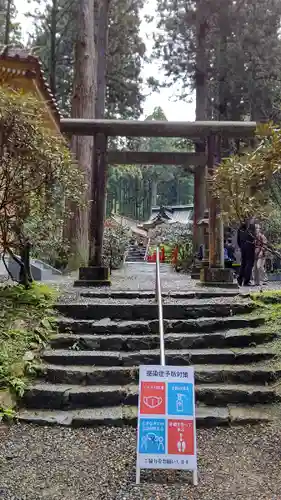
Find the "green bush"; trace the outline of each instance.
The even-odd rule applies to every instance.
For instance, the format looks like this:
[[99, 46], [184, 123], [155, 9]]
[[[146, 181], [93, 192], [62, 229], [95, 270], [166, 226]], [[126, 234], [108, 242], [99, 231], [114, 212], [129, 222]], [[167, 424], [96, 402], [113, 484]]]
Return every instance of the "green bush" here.
[[46, 127], [46, 119], [44, 106], [33, 95], [15, 91], [11, 89], [0, 87], [0, 121], [1, 127], [0, 170], [1, 185], [0, 194], [0, 244], [3, 254], [17, 259], [20, 269], [19, 281], [28, 288], [32, 278], [30, 270], [30, 257], [32, 253], [49, 258], [55, 258], [60, 247], [67, 219], [73, 216], [70, 207], [79, 206], [84, 207], [85, 180], [83, 174], [66, 145], [65, 138]]
[[185, 224], [178, 223], [174, 224], [161, 224], [151, 231], [150, 239], [153, 244], [158, 244], [165, 247], [165, 255], [171, 258], [173, 249], [178, 248], [178, 259], [175, 267], [177, 270], [187, 272], [191, 267], [193, 259], [193, 253], [192, 234], [189, 226]]
[[103, 259], [103, 264], [111, 269], [117, 269], [121, 267], [124, 261], [125, 253], [129, 243], [130, 235], [130, 230], [126, 227], [122, 225], [114, 223], [110, 221], [106, 221], [104, 232]]
[[15, 400], [23, 395], [28, 377], [36, 374], [36, 369], [40, 353], [40, 349], [44, 346], [50, 335], [56, 328], [56, 319], [52, 307], [57, 297], [57, 292], [51, 288], [44, 284], [32, 283], [31, 287], [27, 289], [22, 285], [1, 287], [0, 290], [1, 308], [0, 315], [0, 418], [9, 415], [10, 410], [5, 402], [8, 400], [7, 393], [11, 394]]

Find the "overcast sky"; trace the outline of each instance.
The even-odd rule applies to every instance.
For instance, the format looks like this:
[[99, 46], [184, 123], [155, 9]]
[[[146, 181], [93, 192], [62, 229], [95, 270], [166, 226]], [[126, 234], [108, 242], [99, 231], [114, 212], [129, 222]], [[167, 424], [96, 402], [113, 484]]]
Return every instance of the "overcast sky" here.
[[[144, 117], [151, 113], [156, 106], [161, 106], [169, 120], [178, 120], [182, 121], [187, 120], [194, 120], [194, 103], [190, 103], [182, 101], [176, 101], [172, 94], [175, 93], [175, 89], [172, 88], [168, 89], [163, 89], [158, 93], [153, 93], [147, 96], [144, 106]], [[19, 14], [19, 20], [22, 24], [24, 33], [26, 33], [32, 29], [32, 24], [25, 19], [24, 14], [27, 11], [32, 11], [32, 2], [28, 4], [27, 0], [14, 0]], [[164, 77], [163, 71], [155, 61], [153, 64], [145, 64], [143, 68], [143, 79], [145, 80], [150, 76], [163, 81]], [[152, 46], [152, 36], [148, 34], [154, 31], [153, 25], [149, 24], [149, 26], [144, 20], [141, 27], [141, 33], [148, 50], [148, 54], [150, 53]], [[156, 5], [156, 0], [147, 0], [147, 4], [145, 7], [143, 14], [155, 15]], [[145, 93], [149, 94], [149, 89], [145, 89]]]

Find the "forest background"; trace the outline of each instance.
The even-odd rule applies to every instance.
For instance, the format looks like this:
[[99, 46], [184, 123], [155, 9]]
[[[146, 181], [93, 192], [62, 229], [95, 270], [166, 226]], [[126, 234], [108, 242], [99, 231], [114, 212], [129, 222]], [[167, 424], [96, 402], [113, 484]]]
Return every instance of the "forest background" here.
[[[111, 0], [109, 8], [106, 96], [106, 117], [118, 118], [175, 119], [192, 119], [194, 107], [197, 119], [280, 121], [281, 72], [281, 48], [280, 35], [281, 5], [278, 0], [213, 0], [156, 0], [152, 3], [141, 0]], [[1, 0], [0, 40], [4, 45], [8, 26], [9, 43], [26, 44], [41, 58], [52, 90], [64, 115], [70, 117], [74, 66], [74, 48], [77, 29], [76, 2], [72, 0], [45, 0], [25, 1]], [[107, 190], [107, 215], [113, 211], [141, 220], [148, 219], [153, 205], [187, 204], [193, 201], [193, 177], [181, 167], [164, 166], [131, 166], [110, 167]], [[183, 151], [192, 150], [198, 146], [185, 141], [152, 138], [120, 143], [117, 147], [132, 148], [148, 151]]]

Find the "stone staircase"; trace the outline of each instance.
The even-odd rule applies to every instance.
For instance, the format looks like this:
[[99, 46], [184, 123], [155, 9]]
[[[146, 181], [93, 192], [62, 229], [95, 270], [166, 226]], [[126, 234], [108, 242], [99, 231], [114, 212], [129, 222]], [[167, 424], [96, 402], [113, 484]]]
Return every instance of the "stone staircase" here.
[[130, 246], [126, 257], [126, 261], [129, 262], [144, 262], [145, 255], [146, 251], [146, 248], [142, 246], [138, 245], [139, 246], [131, 245]]
[[[157, 311], [152, 292], [85, 291], [72, 303], [57, 305], [61, 316], [59, 320], [59, 333], [53, 337], [48, 348], [42, 355], [44, 363], [39, 380], [30, 385], [25, 394], [19, 416], [20, 420], [45, 424], [55, 424], [80, 426], [136, 424], [138, 395], [138, 365], [143, 364], [159, 364], [159, 343]], [[271, 420], [273, 406], [280, 400], [275, 381], [281, 377], [281, 370], [274, 370], [272, 365], [275, 355], [269, 344], [277, 335], [268, 332], [263, 319], [254, 309], [254, 304], [246, 297], [239, 296], [236, 291], [222, 291], [214, 292], [203, 291], [187, 293], [179, 292], [163, 294], [165, 327], [166, 365], [194, 365], [196, 382], [197, 425], [206, 426], [251, 423]]]

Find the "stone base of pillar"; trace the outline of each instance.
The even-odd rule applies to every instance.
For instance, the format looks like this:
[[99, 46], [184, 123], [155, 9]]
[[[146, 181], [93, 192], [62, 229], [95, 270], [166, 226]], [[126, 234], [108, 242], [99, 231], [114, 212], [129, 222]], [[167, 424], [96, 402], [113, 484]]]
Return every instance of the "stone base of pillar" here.
[[110, 286], [111, 282], [109, 278], [109, 269], [106, 267], [100, 266], [102, 267], [93, 266], [88, 267], [81, 267], [79, 270], [79, 279], [74, 282], [74, 287], [97, 287]]
[[209, 262], [210, 261], [202, 259], [204, 260], [194, 263], [194, 264], [191, 270], [191, 279], [200, 280], [201, 269], [209, 266]]
[[233, 288], [238, 289], [238, 285], [234, 281], [233, 274], [233, 270], [231, 269], [218, 268], [212, 267], [213, 268], [207, 267], [201, 269], [200, 276], [200, 281], [198, 284], [202, 286], [218, 287], [225, 288]]
[[200, 279], [200, 274], [202, 266], [200, 262], [200, 264], [197, 264], [197, 263], [193, 265], [191, 269], [191, 279], [198, 280]]

